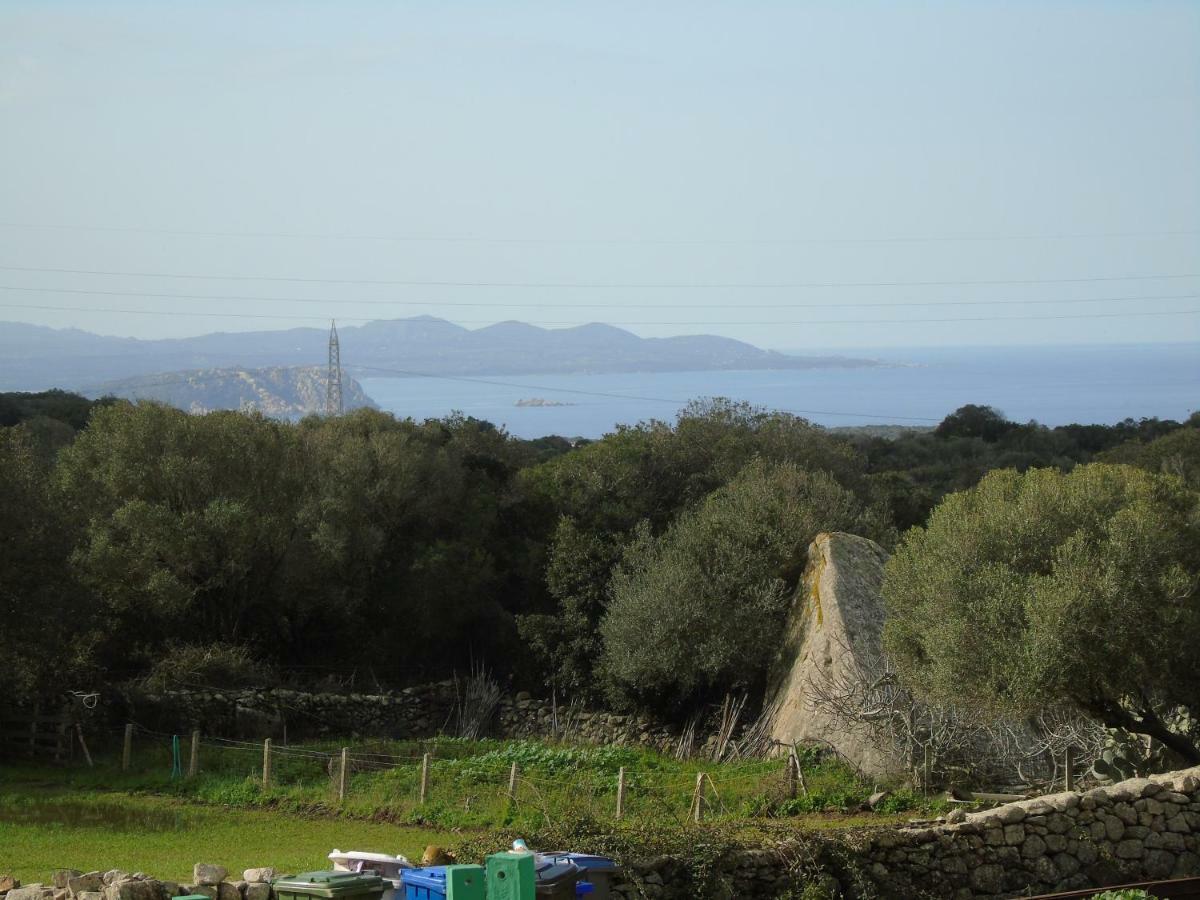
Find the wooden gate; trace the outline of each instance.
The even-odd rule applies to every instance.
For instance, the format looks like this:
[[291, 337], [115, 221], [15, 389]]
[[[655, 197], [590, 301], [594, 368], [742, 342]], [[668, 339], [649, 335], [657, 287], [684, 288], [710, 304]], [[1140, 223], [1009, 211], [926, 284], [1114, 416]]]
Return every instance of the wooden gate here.
[[74, 755], [75, 726], [67, 715], [41, 715], [36, 712], [9, 711], [0, 713], [0, 758], [12, 759], [25, 758], [44, 762], [67, 763]]

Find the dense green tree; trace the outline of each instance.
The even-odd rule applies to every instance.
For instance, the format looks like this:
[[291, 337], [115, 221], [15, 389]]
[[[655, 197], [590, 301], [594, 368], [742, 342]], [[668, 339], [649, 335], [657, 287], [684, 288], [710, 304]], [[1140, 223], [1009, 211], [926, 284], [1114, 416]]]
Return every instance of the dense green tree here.
[[98, 407], [111, 405], [117, 402], [114, 398], [108, 397], [97, 400], [90, 400], [78, 394], [56, 389], [42, 392], [0, 392], [0, 427], [14, 426], [38, 417], [53, 419], [61, 422], [78, 432], [84, 428], [93, 409]]
[[758, 686], [778, 647], [784, 615], [806, 564], [808, 546], [820, 531], [842, 530], [882, 538], [890, 526], [879, 509], [865, 509], [860, 499], [825, 472], [809, 472], [793, 464], [755, 460], [697, 506], [685, 512], [658, 538], [644, 525], [625, 551], [610, 585], [611, 599], [601, 625], [604, 648], [604, 669], [618, 697], [676, 712], [732, 689]]
[[899, 528], [923, 523], [940, 498], [948, 493], [972, 487], [990, 470], [1010, 468], [1022, 471], [1035, 467], [1053, 467], [1067, 472], [1075, 465], [1103, 458], [1097, 455], [1127, 443], [1136, 447], [1183, 428], [1178, 422], [1157, 419], [1125, 420], [1114, 425], [1068, 425], [1049, 428], [1034, 422], [1022, 424], [1007, 421], [991, 407], [968, 405], [949, 415], [935, 431], [910, 430], [891, 436], [880, 436], [875, 429], [843, 430], [847, 440], [865, 457], [874, 489], [892, 505]]
[[15, 704], [48, 697], [61, 690], [84, 686], [71, 683], [73, 678], [87, 672], [91, 647], [91, 613], [85, 596], [64, 566], [70, 550], [71, 533], [50, 495], [48, 469], [25, 428], [0, 428], [0, 633], [4, 638], [4, 661], [0, 668], [0, 697]]
[[76, 434], [84, 428], [93, 409], [121, 402], [112, 397], [90, 400], [80, 395], [60, 390], [52, 390], [38, 393], [16, 392], [0, 393], [0, 428], [22, 425], [36, 453], [47, 461], [53, 460], [58, 451], [72, 442]]
[[94, 591], [113, 620], [125, 653], [182, 635], [233, 643], [273, 633], [275, 620], [290, 614], [285, 581], [289, 556], [304, 556], [295, 516], [304, 482], [304, 466], [292, 427], [259, 416], [228, 412], [197, 416], [156, 404], [117, 405], [95, 411], [89, 428], [60, 455], [55, 477], [61, 499], [80, 530], [73, 561], [82, 581]]
[[910, 531], [887, 565], [884, 593], [888, 616], [884, 643], [907, 681], [929, 697], [1022, 711], [1067, 701], [1110, 726], [1153, 736], [1194, 764], [1200, 755], [1190, 723], [1200, 710], [1200, 656], [1195, 639], [1200, 630], [1200, 499], [1178, 479], [1124, 466], [1089, 464], [1065, 474], [1047, 469], [993, 471], [971, 490], [948, 496], [935, 510], [926, 527]]
[[1197, 424], [1175, 430], [1145, 443], [1135, 440], [1117, 446], [1100, 455], [1102, 461], [1135, 465], [1143, 469], [1177, 475], [1182, 478], [1194, 489], [1200, 489], [1200, 417], [1194, 416]]
[[467, 667], [472, 657], [493, 660], [511, 651], [515, 633], [511, 612], [506, 607], [507, 576], [522, 565], [522, 548], [504, 528], [502, 512], [520, 452], [507, 436], [482, 422], [455, 418], [418, 424], [366, 409], [334, 420], [309, 419], [300, 428], [314, 467], [313, 482], [300, 517], [326, 575], [320, 580], [326, 604], [335, 607], [360, 637], [363, 622], [383, 651], [370, 663], [373, 672], [401, 679], [444, 673], [452, 666]]
[[937, 437], [944, 438], [960, 437], [979, 438], [985, 441], [995, 441], [1013, 428], [1015, 423], [1010, 421], [999, 411], [992, 407], [973, 404], [968, 404], [961, 407], [943, 419], [934, 432]]

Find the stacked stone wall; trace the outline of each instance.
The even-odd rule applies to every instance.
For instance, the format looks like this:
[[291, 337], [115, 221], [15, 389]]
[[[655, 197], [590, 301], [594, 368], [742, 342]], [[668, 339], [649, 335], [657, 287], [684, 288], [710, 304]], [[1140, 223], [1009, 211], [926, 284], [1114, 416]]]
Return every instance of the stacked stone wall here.
[[[186, 733], [198, 728], [203, 734], [234, 738], [277, 738], [286, 732], [289, 741], [334, 736], [369, 738], [418, 739], [456, 733], [460, 693], [454, 681], [445, 681], [388, 693], [311, 693], [280, 689], [231, 691], [177, 691], [158, 694], [131, 691], [121, 696], [110, 711], [116, 725], [123, 718], [166, 733]], [[484, 734], [499, 738], [547, 738], [594, 744], [636, 745], [668, 750], [678, 739], [669, 727], [643, 718], [560, 704], [522, 692], [501, 697]]]
[[928, 896], [961, 898], [997, 898], [1146, 880], [1200, 875], [1200, 767], [1148, 778], [1138, 778], [1082, 792], [1064, 792], [952, 817], [963, 820], [928, 828], [898, 829], [871, 835], [857, 854], [869, 877], [888, 896]]
[[[868, 898], [950, 898], [954, 900], [994, 900], [1149, 881], [1200, 876], [1200, 769], [1195, 768], [1083, 791], [1058, 793], [971, 813], [951, 813], [947, 821], [929, 825], [868, 829], [856, 832], [797, 835], [760, 847], [732, 852], [720, 861], [702, 894], [745, 900], [801, 895], [805, 884], [820, 883], [830, 896], [864, 900]], [[689, 880], [683, 859], [662, 858], [630, 865], [627, 879], [617, 887], [626, 899], [678, 900], [702, 895]]]

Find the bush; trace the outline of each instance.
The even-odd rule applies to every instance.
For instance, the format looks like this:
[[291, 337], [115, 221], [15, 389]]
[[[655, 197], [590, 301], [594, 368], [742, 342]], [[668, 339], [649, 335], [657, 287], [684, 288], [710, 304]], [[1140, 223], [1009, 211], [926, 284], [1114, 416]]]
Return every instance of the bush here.
[[777, 649], [784, 616], [807, 561], [807, 548], [818, 532], [839, 529], [873, 536], [886, 529], [877, 510], [864, 508], [856, 496], [824, 472], [807, 472], [791, 464], [771, 464], [758, 459], [744, 468], [729, 484], [711, 493], [699, 506], [683, 513], [661, 537], [655, 538], [643, 527], [628, 547], [612, 580], [610, 605], [600, 627], [604, 642], [604, 666], [617, 700], [634, 700], [646, 705], [676, 712], [734, 689], [758, 686]]
[[934, 512], [926, 529], [912, 529], [887, 565], [883, 592], [888, 614], [883, 641], [907, 684], [938, 701], [981, 704], [1019, 712], [1060, 704], [1073, 705], [1109, 726], [1152, 736], [1192, 764], [1200, 762], [1200, 752], [1192, 736], [1172, 725], [1181, 710], [1200, 714], [1200, 657], [1193, 637], [1200, 626], [1200, 498], [1178, 479], [1124, 466], [1090, 464], [1065, 474], [1049, 469], [992, 472], [974, 489], [949, 496]]
[[266, 687], [274, 683], [275, 679], [271, 667], [255, 659], [246, 647], [226, 644], [206, 645], [174, 645], [154, 663], [145, 680], [146, 687], [152, 690], [166, 690], [184, 687], [222, 688]]

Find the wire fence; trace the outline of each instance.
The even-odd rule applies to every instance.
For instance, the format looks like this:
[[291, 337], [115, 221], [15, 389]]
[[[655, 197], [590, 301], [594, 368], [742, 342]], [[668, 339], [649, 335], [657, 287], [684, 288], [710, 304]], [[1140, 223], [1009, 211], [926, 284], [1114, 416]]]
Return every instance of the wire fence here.
[[331, 742], [294, 745], [239, 740], [200, 734], [171, 735], [132, 724], [113, 732], [108, 743], [121, 752], [98, 755], [96, 766], [110, 770], [118, 765], [123, 776], [132, 780], [161, 779], [193, 784], [207, 796], [232, 802], [268, 799], [306, 808], [327, 807], [403, 821], [491, 825], [531, 815], [547, 822], [583, 816], [599, 819], [648, 818], [681, 822], [768, 816], [844, 808], [870, 789], [839, 768], [819, 763], [805, 767], [794, 754], [783, 758], [719, 763], [658, 758], [635, 750], [605, 754], [578, 748], [522, 759], [521, 744], [473, 746], [457, 741], [372, 742], [343, 748]]

